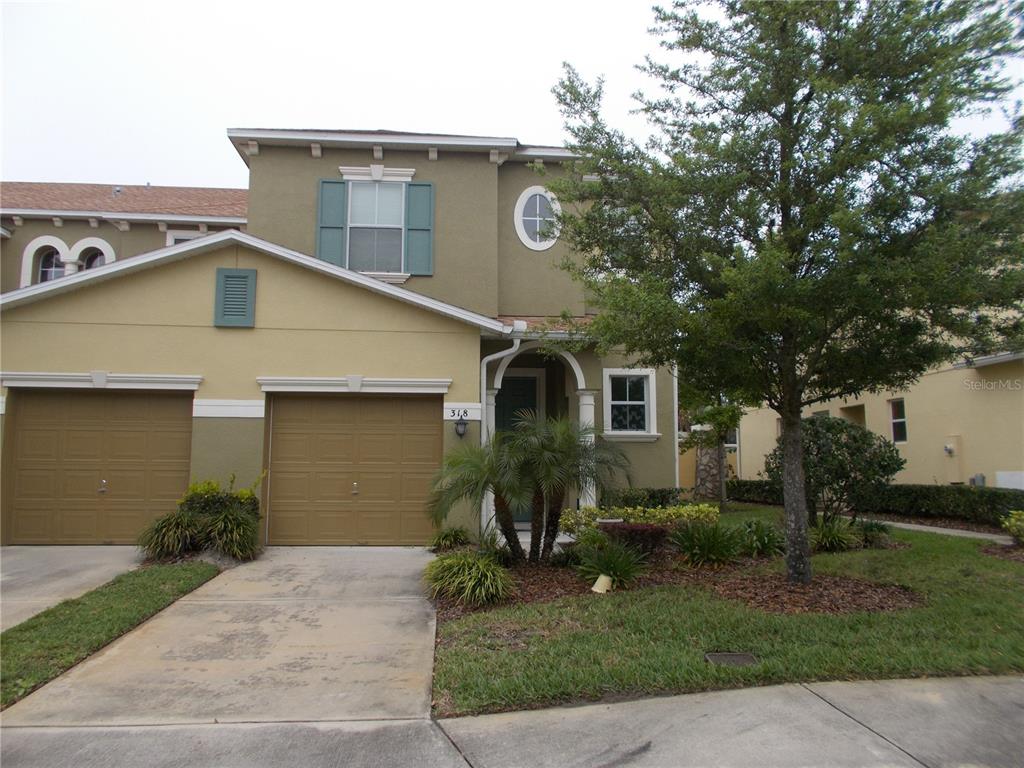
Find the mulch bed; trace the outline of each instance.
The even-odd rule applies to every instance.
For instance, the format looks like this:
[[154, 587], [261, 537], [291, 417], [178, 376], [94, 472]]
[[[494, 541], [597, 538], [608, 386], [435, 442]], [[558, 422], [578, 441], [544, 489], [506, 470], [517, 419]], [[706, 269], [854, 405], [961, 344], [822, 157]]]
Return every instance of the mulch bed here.
[[997, 526], [954, 519], [886, 514], [887, 513], [872, 513], [868, 515], [861, 515], [858, 519], [874, 519], [883, 521], [908, 523], [936, 527], [989, 533], [1004, 534], [1006, 532]]
[[[650, 560], [646, 574], [635, 581], [629, 591], [647, 587], [687, 584], [706, 587], [722, 598], [739, 600], [756, 609], [774, 613], [848, 613], [862, 611], [891, 611], [914, 607], [923, 603], [922, 597], [908, 588], [837, 576], [817, 574], [810, 585], [792, 585], [787, 582], [784, 574], [753, 571], [754, 567], [766, 563], [764, 559], [743, 559], [722, 568], [690, 568], [683, 561], [669, 555], [661, 555]], [[601, 599], [590, 591], [591, 584], [583, 580], [573, 568], [525, 564], [510, 569], [516, 584], [516, 595], [503, 605], [541, 603], [571, 596], [588, 596]], [[438, 623], [452, 621], [470, 613], [492, 610], [488, 607], [474, 609], [446, 600], [435, 600]]]
[[908, 609], [924, 604], [923, 597], [908, 588], [895, 585], [875, 583], [841, 576], [816, 574], [809, 585], [790, 584], [783, 573], [755, 573], [733, 572], [711, 581], [709, 587], [720, 597], [739, 600], [756, 609], [773, 613], [823, 613], [838, 614], [858, 612], [878, 612]]
[[1016, 545], [1011, 545], [993, 544], [983, 548], [982, 552], [988, 555], [1015, 562], [1024, 563], [1024, 547]]

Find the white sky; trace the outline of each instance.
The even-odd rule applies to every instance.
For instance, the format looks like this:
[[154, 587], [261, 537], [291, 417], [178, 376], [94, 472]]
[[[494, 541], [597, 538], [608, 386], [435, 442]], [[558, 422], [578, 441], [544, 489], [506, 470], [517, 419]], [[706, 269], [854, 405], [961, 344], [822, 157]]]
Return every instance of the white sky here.
[[246, 187], [248, 171], [225, 137], [226, 128], [360, 128], [512, 136], [529, 143], [558, 144], [563, 140], [562, 122], [551, 89], [560, 75], [562, 61], [569, 61], [589, 79], [606, 76], [606, 110], [615, 125], [638, 137], [646, 134], [642, 118], [629, 115], [632, 92], [649, 84], [633, 67], [655, 48], [655, 39], [646, 33], [653, 19], [648, 0], [518, 0], [509, 4], [478, 0], [342, 0], [318, 3], [294, 0], [231, 2], [139, 2], [2, 3], [2, 64], [0, 178], [10, 180]]

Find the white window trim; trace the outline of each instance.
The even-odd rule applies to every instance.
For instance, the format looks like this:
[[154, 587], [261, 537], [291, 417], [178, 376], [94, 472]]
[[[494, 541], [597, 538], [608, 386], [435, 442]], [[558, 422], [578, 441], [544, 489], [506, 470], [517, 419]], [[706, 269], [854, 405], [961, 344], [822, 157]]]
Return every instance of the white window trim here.
[[415, 168], [388, 168], [381, 164], [371, 164], [370, 166], [360, 167], [339, 166], [339, 170], [344, 181], [411, 182], [415, 174]]
[[[351, 236], [353, 229], [395, 229], [401, 232], [400, 271], [395, 273], [361, 270], [352, 270], [380, 279], [385, 275], [405, 276], [405, 280], [401, 280], [398, 284], [405, 282], [410, 275], [405, 270], [406, 198], [407, 192], [406, 183], [391, 180], [377, 182], [380, 183], [401, 183], [402, 191], [401, 213], [402, 217], [400, 225], [366, 225], [362, 224], [352, 225], [351, 216], [352, 201], [354, 196], [350, 186], [346, 198], [345, 259], [347, 264], [351, 265]], [[384, 282], [396, 282], [388, 279]], [[353, 179], [353, 181], [367, 181], [363, 180]], [[379, 202], [379, 189], [377, 195]], [[369, 183], [375, 183], [372, 179]]]
[[203, 379], [202, 375], [156, 374], [121, 374], [104, 371], [93, 371], [88, 373], [42, 372], [0, 372], [0, 385], [5, 387], [106, 389], [169, 390], [197, 390]]
[[527, 233], [522, 221], [526, 203], [533, 195], [538, 194], [542, 195], [548, 199], [556, 216], [561, 214], [560, 204], [554, 196], [543, 186], [536, 185], [527, 188], [521, 193], [515, 205], [514, 214], [514, 222], [515, 230], [522, 244], [533, 251], [544, 251], [549, 249], [557, 242], [559, 233], [555, 231], [555, 238], [539, 243], [532, 240]]
[[[906, 403], [905, 398], [890, 398], [887, 402], [890, 425], [890, 436], [894, 444], [906, 444], [909, 440], [909, 433], [908, 420], [906, 410]], [[892, 406], [894, 402], [902, 402], [904, 415], [902, 419], [898, 419], [893, 416]], [[897, 422], [903, 423], [906, 436], [903, 440], [896, 440], [894, 427]]]
[[197, 239], [205, 236], [210, 233], [197, 230], [172, 230], [168, 229], [166, 232], [165, 246], [170, 246], [178, 244], [174, 240], [187, 241]]
[[[652, 368], [606, 368], [602, 370], [603, 384], [603, 428], [602, 436], [611, 440], [643, 442], [652, 442], [660, 438], [660, 433], [656, 432], [657, 418], [656, 395], [656, 371]], [[629, 430], [614, 430], [610, 429], [611, 421], [611, 403], [612, 399], [611, 380], [612, 376], [645, 376], [647, 380], [646, 393], [647, 429], [643, 431]]]
[[412, 276], [410, 273], [400, 272], [395, 273], [387, 272], [382, 272], [360, 271], [359, 273], [386, 283], [400, 285], [405, 283]]
[[258, 377], [257, 382], [263, 392], [299, 392], [397, 394], [447, 394], [453, 379], [385, 378], [370, 378], [354, 375], [342, 377]]
[[116, 259], [116, 254], [112, 246], [104, 239], [97, 237], [88, 237], [80, 240], [71, 247], [69, 255], [69, 260], [80, 264], [80, 268], [84, 270], [85, 266], [82, 257], [85, 251], [91, 248], [95, 248], [101, 252], [104, 258], [103, 265], [112, 264]]
[[37, 271], [35, 264], [37, 254], [43, 247], [51, 247], [57, 250], [62, 263], [66, 264], [70, 259], [70, 249], [62, 239], [51, 235], [44, 235], [35, 238], [28, 243], [23, 250], [21, 268], [20, 282], [19, 287], [23, 288], [28, 287], [36, 283]]

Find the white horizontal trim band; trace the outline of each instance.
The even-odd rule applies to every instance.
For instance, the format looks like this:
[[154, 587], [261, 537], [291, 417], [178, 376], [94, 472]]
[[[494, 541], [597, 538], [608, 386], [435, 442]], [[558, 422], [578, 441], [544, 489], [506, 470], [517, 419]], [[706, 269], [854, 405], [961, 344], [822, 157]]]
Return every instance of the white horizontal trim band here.
[[397, 394], [446, 394], [452, 382], [452, 379], [431, 379], [369, 378], [351, 375], [346, 377], [258, 377], [257, 381], [263, 392], [312, 392], [339, 393]]
[[15, 372], [0, 372], [0, 386], [36, 388], [87, 388], [120, 389], [196, 390], [204, 377], [198, 375], [154, 374], [119, 374], [102, 371], [94, 371], [89, 373]]
[[468, 421], [480, 421], [482, 417], [482, 408], [480, 402], [450, 402], [446, 401], [443, 406], [443, 418], [447, 421], [457, 421], [461, 419]]
[[265, 399], [244, 400], [230, 399], [194, 399], [193, 404], [193, 418], [265, 418]]

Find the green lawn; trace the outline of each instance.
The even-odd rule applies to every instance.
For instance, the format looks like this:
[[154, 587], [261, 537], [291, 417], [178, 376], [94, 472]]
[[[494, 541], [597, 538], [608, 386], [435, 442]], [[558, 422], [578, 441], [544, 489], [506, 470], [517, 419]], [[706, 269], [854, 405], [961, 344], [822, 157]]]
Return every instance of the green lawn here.
[[[905, 585], [925, 595], [925, 606], [900, 612], [880, 613], [779, 615], [757, 611], [737, 601], [724, 600], [697, 586], [672, 586], [562, 599], [552, 603], [503, 608], [467, 616], [442, 626], [435, 668], [435, 696], [438, 714], [447, 715], [529, 708], [604, 697], [674, 693], [798, 681], [908, 677], [927, 675], [994, 674], [1024, 671], [1024, 566], [979, 553], [982, 542], [933, 534], [894, 531], [894, 538], [912, 544], [910, 549], [861, 551], [813, 557], [815, 571]], [[708, 651], [750, 651], [760, 657], [760, 664], [745, 668], [715, 667], [702, 659]], [[734, 520], [777, 513], [754, 508], [729, 514]], [[764, 567], [782, 569], [779, 560]]]
[[217, 566], [202, 562], [186, 562], [173, 564], [149, 566], [126, 573], [78, 598], [65, 601], [0, 634], [0, 705], [6, 707], [62, 673], [219, 573]]

